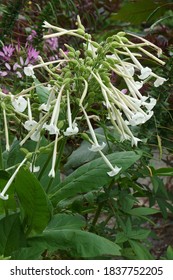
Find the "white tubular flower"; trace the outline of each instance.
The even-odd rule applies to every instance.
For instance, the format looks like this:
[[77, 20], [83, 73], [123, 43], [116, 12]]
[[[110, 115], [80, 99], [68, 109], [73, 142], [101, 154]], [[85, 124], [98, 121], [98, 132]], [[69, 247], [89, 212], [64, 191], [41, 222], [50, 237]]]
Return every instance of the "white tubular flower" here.
[[155, 87], [159, 87], [161, 85], [166, 81], [167, 81], [165, 78], [157, 76], [159, 77], [155, 80], [154, 85]]
[[72, 116], [71, 112], [70, 103], [69, 90], [67, 93], [67, 112], [68, 122], [69, 126], [64, 133], [65, 136], [69, 136], [77, 134], [79, 130], [76, 123], [74, 121], [72, 124]]
[[55, 140], [53, 153], [52, 162], [52, 166], [50, 171], [48, 175], [49, 177], [53, 177], [54, 179], [55, 175], [55, 170], [56, 160], [57, 150], [58, 138], [58, 134], [57, 132]]
[[24, 71], [25, 75], [29, 77], [36, 78], [35, 75], [33, 68], [33, 67], [34, 66], [30, 65], [26, 67], [24, 67]]
[[59, 116], [60, 110], [60, 103], [63, 90], [65, 86], [66, 85], [63, 85], [60, 90], [56, 101], [52, 115], [51, 120], [49, 125], [46, 124], [45, 123], [43, 127], [48, 131], [49, 131], [50, 136], [51, 135], [55, 134], [55, 135], [59, 133], [59, 128], [58, 130], [57, 124]]
[[133, 136], [133, 135], [132, 133], [131, 140], [131, 146], [136, 146], [137, 148], [138, 142], [141, 142], [141, 139], [138, 138]]
[[48, 131], [49, 131], [50, 136], [51, 135], [54, 135], [55, 133], [55, 135], [59, 133], [59, 130], [56, 125], [52, 124], [47, 125], [46, 123], [43, 127]]
[[36, 173], [39, 172], [40, 168], [40, 166], [36, 166], [31, 163], [29, 168], [30, 172]]
[[83, 101], [84, 100], [88, 90], [88, 84], [86, 80], [84, 78], [84, 82], [85, 84], [84, 89], [79, 103], [80, 107], [82, 105]]
[[30, 139], [36, 142], [38, 142], [40, 138], [40, 132], [41, 131], [37, 130], [30, 136]]
[[96, 55], [97, 51], [97, 47], [96, 49], [92, 44], [92, 43], [89, 42], [88, 45], [88, 50], [92, 52], [93, 58], [97, 57], [97, 53]]
[[65, 136], [71, 136], [76, 134], [80, 131], [79, 130], [76, 123], [75, 123], [71, 125], [73, 126], [72, 127], [68, 127], [64, 133]]
[[106, 145], [103, 141], [102, 144], [102, 145], [97, 144], [93, 144], [90, 149], [89, 147], [88, 149], [93, 152], [97, 152], [103, 150]]
[[51, 101], [55, 99], [55, 87], [52, 88], [51, 85], [49, 85], [45, 88], [49, 90], [49, 96], [47, 102], [48, 103], [44, 103], [40, 105], [39, 110], [44, 110], [42, 111], [48, 112], [50, 110], [51, 106]]
[[14, 108], [17, 112], [24, 112], [27, 106], [27, 101], [21, 96], [20, 96], [17, 98], [16, 99], [14, 95], [12, 99], [12, 104]]
[[141, 74], [142, 75], [138, 76], [141, 80], [143, 80], [147, 78], [152, 74], [152, 71], [149, 67], [145, 67], [141, 69]]
[[129, 121], [129, 124], [132, 126], [134, 126], [145, 123], [147, 119], [146, 116], [146, 114], [142, 114], [141, 112], [136, 112], [138, 113], [135, 113]]
[[88, 126], [93, 142], [93, 145], [88, 149], [94, 152], [100, 151], [105, 147], [105, 143], [103, 141], [102, 145], [99, 145], [99, 144], [96, 137], [94, 130], [89, 119], [88, 115], [87, 115], [85, 110], [83, 106], [81, 106], [83, 112], [85, 116]]
[[143, 82], [141, 81], [142, 82], [136, 81], [135, 82], [135, 86], [136, 86], [138, 90], [142, 88], [143, 86]]
[[122, 168], [116, 167], [118, 166], [113, 167], [113, 165], [111, 163], [103, 153], [102, 151], [99, 151], [100, 154], [103, 159], [108, 167], [112, 170], [106, 173], [111, 177], [112, 177], [118, 174]]
[[4, 122], [5, 133], [6, 145], [6, 151], [9, 151], [10, 150], [9, 139], [8, 127], [7, 122], [6, 112], [5, 108], [3, 108], [3, 112]]
[[5, 186], [3, 190], [0, 194], [0, 198], [3, 200], [7, 200], [9, 196], [7, 195], [5, 195], [5, 194], [9, 188], [17, 174], [19, 170], [22, 166], [26, 162], [27, 158], [24, 158], [24, 159], [19, 165], [9, 180]]
[[149, 103], [145, 102], [142, 102], [142, 105], [146, 107], [147, 111], [151, 111], [156, 104], [156, 99], [154, 98], [150, 98], [150, 102]]

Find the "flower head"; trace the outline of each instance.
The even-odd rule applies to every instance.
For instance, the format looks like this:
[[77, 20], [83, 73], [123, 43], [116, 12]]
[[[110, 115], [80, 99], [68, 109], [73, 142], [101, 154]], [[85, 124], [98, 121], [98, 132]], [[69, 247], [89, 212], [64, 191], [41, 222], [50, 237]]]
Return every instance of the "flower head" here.
[[16, 99], [13, 95], [12, 104], [13, 106], [16, 111], [21, 112], [25, 111], [25, 110], [27, 106], [27, 101], [21, 96], [20, 96], [17, 98]]

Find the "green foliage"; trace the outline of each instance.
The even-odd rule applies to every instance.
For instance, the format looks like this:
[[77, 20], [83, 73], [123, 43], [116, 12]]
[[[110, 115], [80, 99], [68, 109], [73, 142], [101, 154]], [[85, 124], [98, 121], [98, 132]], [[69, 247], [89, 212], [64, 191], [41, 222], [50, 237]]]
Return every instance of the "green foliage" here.
[[122, 7], [118, 12], [117, 14], [112, 16], [113, 19], [131, 23], [137, 25], [141, 24], [143, 21], [152, 20], [152, 21], [163, 15], [167, 8], [165, 4], [165, 2], [159, 1], [158, 3], [152, 0], [147, 0], [147, 4], [145, 0], [140, 0], [138, 1], [137, 1], [125, 4]]
[[24, 222], [26, 229], [27, 233], [29, 233], [33, 231], [38, 233], [43, 231], [50, 219], [51, 215], [51, 206], [45, 193], [42, 187], [39, 183], [39, 182], [35, 177], [33, 174], [26, 170], [22, 169], [21, 169], [17, 175], [16, 178], [15, 185], [15, 189], [19, 199], [20, 203], [21, 210], [25, 212], [23, 213], [24, 217]]
[[[10, 116], [9, 123], [14, 122], [14, 128], [9, 131], [11, 144], [10, 151], [5, 150], [3, 114], [0, 105], [0, 190], [1, 192], [13, 173], [25, 156], [28, 156], [28, 161], [26, 165], [20, 169], [8, 191], [9, 200], [0, 200], [0, 259], [26, 260], [51, 259], [101, 259], [128, 259], [151, 260], [156, 258], [150, 238], [154, 234], [149, 226], [157, 224], [157, 219], [168, 221], [173, 212], [173, 197], [172, 190], [166, 181], [173, 176], [172, 161], [168, 162], [169, 166], [156, 168], [149, 160], [153, 158], [152, 149], [158, 148], [161, 160], [165, 147], [171, 154], [172, 150], [172, 92], [171, 88], [173, 75], [172, 50], [171, 44], [172, 40], [170, 29], [172, 25], [172, 3], [163, 1], [142, 0], [136, 1], [70, 1], [53, 0], [32, 2], [30, 7], [27, 1], [4, 1], [0, 6], [1, 23], [0, 23], [2, 46], [19, 40], [22, 45], [27, 34], [23, 28], [28, 27], [37, 31], [37, 35], [32, 44], [41, 51], [43, 46], [42, 36], [44, 31], [41, 25], [45, 19], [52, 24], [71, 29], [76, 28], [76, 15], [79, 14], [87, 30], [94, 32], [94, 36], [98, 38], [98, 42], [106, 41], [99, 46], [97, 58], [93, 57], [92, 50], [82, 49], [81, 38], [58, 38], [58, 47], [55, 53], [51, 50], [51, 55], [57, 55], [62, 58], [59, 49], [68, 50], [68, 58], [73, 60], [56, 69], [54, 77], [49, 73], [45, 74], [44, 70], [39, 72], [39, 79], [30, 80], [18, 79], [17, 84], [14, 80], [15, 94], [18, 94], [20, 86], [24, 89], [33, 84], [37, 87], [30, 92], [33, 109], [33, 116], [37, 117], [44, 112], [38, 111], [38, 105], [47, 102], [49, 94], [47, 83], [50, 77], [50, 86], [55, 84], [59, 88], [65, 80], [69, 84], [67, 88], [71, 89], [70, 81], [77, 80], [77, 87], [72, 88], [71, 101], [72, 118], [77, 116], [79, 99], [83, 90], [83, 79], [89, 80], [89, 87], [90, 95], [87, 100], [86, 106], [91, 114], [96, 115], [100, 113], [101, 117], [99, 121], [91, 120], [98, 142], [107, 144], [103, 151], [112, 164], [122, 168], [120, 172], [114, 177], [109, 177], [107, 173], [109, 169], [99, 154], [93, 152], [88, 149], [92, 146], [88, 141], [90, 133], [86, 128], [80, 111], [77, 122], [80, 118], [80, 129], [85, 131], [58, 142], [57, 148], [56, 175], [53, 179], [48, 176], [52, 165], [52, 157], [55, 140], [54, 135], [50, 135], [43, 129], [44, 135], [39, 144], [28, 139], [21, 149], [20, 140], [27, 134], [23, 127], [24, 117], [17, 115], [11, 114], [8, 107], [8, 112]], [[115, 45], [110, 45], [114, 37], [103, 40], [120, 28], [127, 30], [135, 29], [135, 33], [141, 33], [144, 38], [147, 34], [150, 40], [163, 48], [166, 65], [160, 70], [155, 63], [156, 72], [168, 81], [158, 89], [150, 86], [150, 81], [145, 82], [144, 91], [156, 98], [157, 102], [154, 111], [154, 117], [140, 128], [133, 127], [132, 132], [143, 140], [139, 144], [140, 149], [135, 149], [125, 141], [121, 144], [119, 134], [110, 127], [110, 122], [106, 119], [105, 108], [100, 97], [100, 88], [88, 69], [96, 69], [103, 57], [113, 53]], [[110, 71], [107, 76], [107, 61], [113, 68], [116, 61], [109, 59], [97, 70], [103, 82], [107, 85], [112, 77]], [[64, 120], [66, 117], [65, 98], [63, 97], [59, 126], [65, 130]], [[173, 260], [173, 249], [170, 244], [159, 259]], [[29, 171], [30, 161], [41, 168], [39, 172], [34, 174]], [[11, 83], [7, 80], [9, 91], [14, 92]], [[148, 62], [153, 64], [142, 55], [140, 62]], [[121, 84], [116, 74], [114, 83]], [[17, 25], [15, 25], [17, 18], [20, 32], [16, 31]], [[19, 15], [24, 15], [24, 21], [20, 21]], [[5, 80], [3, 76], [1, 84], [3, 89]], [[50, 54], [45, 52], [45, 62]], [[63, 76], [59, 75], [62, 66]], [[55, 70], [53, 63], [49, 68]], [[28, 152], [33, 154], [29, 159]], [[85, 141], [79, 140], [80, 135]], [[20, 38], [15, 36], [20, 33]], [[47, 81], [42, 86], [42, 81]], [[142, 88], [141, 93], [145, 95]]]

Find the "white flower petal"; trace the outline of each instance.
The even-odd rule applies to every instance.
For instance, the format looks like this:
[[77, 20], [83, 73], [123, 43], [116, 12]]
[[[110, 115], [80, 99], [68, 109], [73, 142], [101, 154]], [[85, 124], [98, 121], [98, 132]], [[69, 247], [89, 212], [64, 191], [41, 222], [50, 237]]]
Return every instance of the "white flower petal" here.
[[30, 77], [30, 76], [34, 78], [35, 78], [33, 67], [34, 66], [30, 65], [26, 67], [24, 67], [24, 71], [25, 75]]
[[27, 101], [21, 96], [20, 96], [17, 98], [13, 97], [12, 102], [12, 104], [16, 111], [21, 112], [25, 111], [25, 110], [27, 106]]
[[38, 123], [34, 120], [27, 120], [29, 121], [25, 121], [24, 126], [25, 129], [29, 131], [33, 129], [32, 128]]
[[65, 136], [69, 136], [77, 134], [79, 130], [77, 126], [76, 127], [72, 128], [74, 127], [68, 127], [64, 133]]
[[6, 195], [2, 195], [4, 194], [0, 193], [0, 199], [4, 200], [8, 200], [9, 195], [8, 194]]
[[51, 107], [52, 106], [45, 103], [43, 103], [39, 108], [39, 110], [47, 111], [47, 113], [50, 109]]
[[138, 112], [136, 113], [135, 113], [129, 121], [129, 124], [132, 126], [134, 126], [145, 123], [147, 119], [146, 116], [147, 115], [142, 114], [144, 113]]
[[35, 173], [38, 172], [39, 172], [40, 168], [40, 166], [34, 166], [36, 165], [33, 166], [32, 162], [30, 165], [30, 168], [29, 168], [31, 172]]
[[89, 150], [93, 152], [97, 152], [103, 150], [106, 145], [103, 141], [102, 145], [96, 144], [95, 143], [90, 147], [92, 148], [88, 148]]
[[49, 125], [45, 124], [44, 127], [48, 132], [49, 130], [49, 133], [50, 135], [59, 134], [59, 130], [56, 125], [52, 124]]
[[161, 85], [166, 81], [168, 81], [166, 79], [158, 76], [159, 77], [155, 80], [154, 85], [155, 87], [159, 87]]
[[36, 142], [38, 142], [40, 138], [40, 132], [36, 131], [30, 136], [30, 139]]
[[145, 67], [141, 69], [141, 75], [139, 76], [138, 77], [143, 80], [147, 78], [151, 75], [152, 71], [149, 67]]
[[112, 177], [118, 174], [122, 168], [118, 168], [116, 165], [115, 168], [112, 170], [106, 173], [111, 177]]

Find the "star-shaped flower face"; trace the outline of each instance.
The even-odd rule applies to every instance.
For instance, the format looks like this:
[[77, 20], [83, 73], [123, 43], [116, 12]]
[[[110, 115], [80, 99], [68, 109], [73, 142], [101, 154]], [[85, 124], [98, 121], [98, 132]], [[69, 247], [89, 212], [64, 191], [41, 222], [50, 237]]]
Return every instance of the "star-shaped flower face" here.
[[74, 126], [68, 127], [64, 133], [65, 136], [69, 136], [77, 134], [79, 131], [79, 130], [76, 124]]
[[45, 124], [44, 127], [48, 132], [49, 130], [49, 134], [51, 135], [55, 135], [59, 133], [59, 130], [56, 125], [52, 124], [49, 125]]
[[24, 126], [25, 129], [29, 131], [33, 129], [32, 128], [38, 123], [34, 120], [27, 120], [29, 121], [25, 121]]
[[12, 102], [13, 107], [14, 107], [17, 112], [21, 112], [25, 111], [25, 110], [27, 106], [27, 101], [21, 96], [20, 96], [17, 98], [13, 97]]
[[26, 67], [24, 67], [24, 71], [25, 75], [31, 77], [35, 78], [33, 67], [34, 66], [30, 65]]

